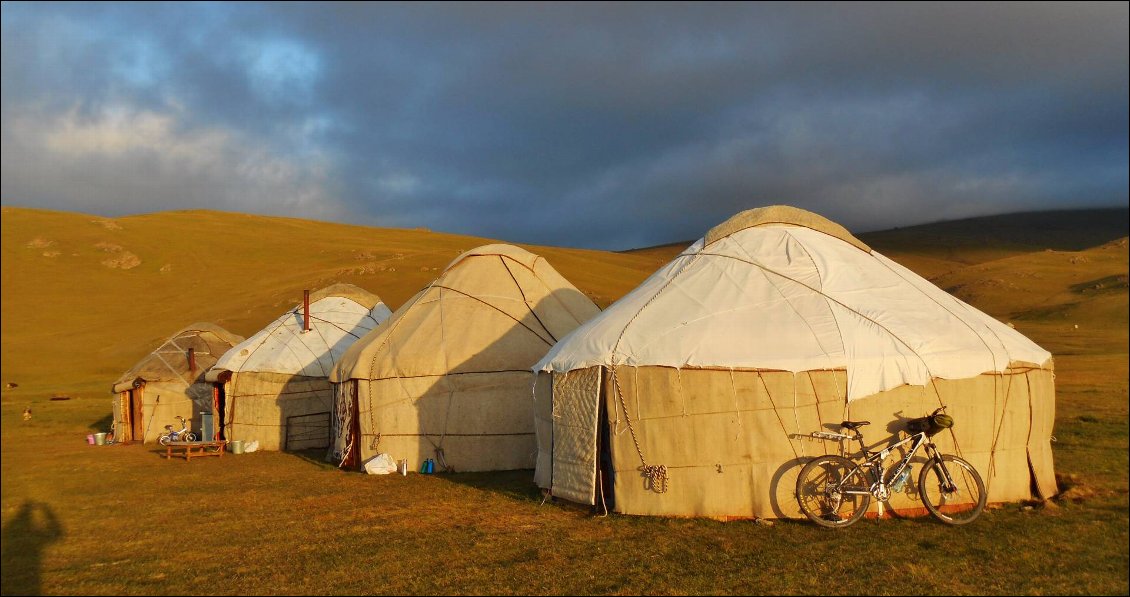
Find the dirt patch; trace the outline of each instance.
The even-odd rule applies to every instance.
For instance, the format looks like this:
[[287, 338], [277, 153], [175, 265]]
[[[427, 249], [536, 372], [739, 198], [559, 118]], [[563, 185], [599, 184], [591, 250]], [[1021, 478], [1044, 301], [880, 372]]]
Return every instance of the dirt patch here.
[[28, 242], [25, 246], [26, 248], [35, 249], [39, 249], [49, 247], [55, 245], [55, 241], [41, 237], [36, 237]]
[[172, 270], [172, 264], [167, 263], [163, 265], [160, 269], [160, 273], [165, 274], [170, 273]]
[[123, 251], [118, 253], [112, 258], [104, 260], [100, 263], [105, 267], [113, 269], [121, 269], [126, 270], [131, 269], [141, 264], [140, 258], [136, 255], [127, 251]]
[[113, 243], [105, 242], [100, 242], [96, 244], [95, 243], [94, 247], [104, 252], [113, 253], [120, 252], [124, 250], [122, 246]]
[[119, 224], [112, 220], [105, 219], [103, 220], [91, 220], [90, 223], [98, 224], [108, 230], [121, 230], [122, 228]]

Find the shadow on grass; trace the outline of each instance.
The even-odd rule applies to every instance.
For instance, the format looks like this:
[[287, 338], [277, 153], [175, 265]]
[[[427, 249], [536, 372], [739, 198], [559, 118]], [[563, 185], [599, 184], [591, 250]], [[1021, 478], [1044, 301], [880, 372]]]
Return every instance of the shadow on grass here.
[[[308, 463], [313, 465], [322, 470], [339, 470], [335, 463], [326, 460], [327, 448], [310, 448], [310, 449], [286, 451], [286, 453]], [[344, 471], [347, 472], [358, 472], [356, 471]]]
[[522, 469], [519, 470], [458, 473], [436, 473], [436, 476], [453, 483], [493, 493], [516, 501], [538, 503], [542, 501], [543, 497], [541, 492], [534, 482], [533, 469]]
[[66, 533], [49, 505], [28, 499], [19, 510], [3, 527], [2, 575], [0, 575], [0, 592], [4, 595], [42, 595], [42, 553], [48, 546], [62, 538]]
[[110, 430], [113, 423], [113, 413], [109, 413], [89, 425], [89, 429], [96, 432], [107, 432]]

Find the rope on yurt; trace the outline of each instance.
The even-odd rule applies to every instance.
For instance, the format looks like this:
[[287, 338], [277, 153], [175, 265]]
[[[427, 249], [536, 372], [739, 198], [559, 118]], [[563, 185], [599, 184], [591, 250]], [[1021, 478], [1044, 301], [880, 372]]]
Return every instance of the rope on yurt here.
[[[686, 396], [683, 390], [683, 382], [681, 376], [681, 371], [680, 367], [675, 369], [677, 379], [677, 383], [676, 387], [678, 388], [681, 404], [682, 416], [687, 417]], [[731, 383], [732, 381], [732, 369], [731, 371]]]
[[[954, 445], [954, 450], [957, 455], [963, 458], [965, 457], [963, 452], [960, 446], [955, 432], [953, 427], [949, 427], [949, 432]], [[947, 406], [941, 396], [940, 391], [937, 386], [935, 377], [931, 376], [930, 385], [933, 388], [938, 401], [939, 406]]]
[[669, 479], [666, 465], [648, 465], [641, 449], [636, 431], [630, 417], [618, 378], [616, 358], [618, 348], [627, 330], [643, 311], [655, 301], [670, 285], [677, 277], [687, 270], [689, 265], [698, 259], [700, 254], [694, 254], [686, 264], [672, 275], [656, 292], [632, 317], [623, 327], [617, 340], [612, 348], [608, 366], [611, 373], [610, 377], [618, 398], [634, 444], [642, 465], [638, 468], [648, 480], [649, 488], [659, 493], [665, 493], [668, 488]]
[[[171, 373], [180, 378], [182, 382], [189, 386], [194, 383], [185, 378], [183, 374], [177, 371], [161, 354], [161, 349], [163, 346], [152, 352], [153, 356], [155, 356], [168, 368]], [[166, 344], [170, 344], [178, 350], [174, 354], [184, 355], [187, 351], [176, 343], [176, 338], [171, 338]]]
[[[793, 380], [792, 386], [793, 402], [793, 408], [794, 420], [796, 428], [796, 433], [798, 436], [801, 432], [801, 427], [799, 417], [797, 399], [797, 391], [796, 372], [792, 372]], [[801, 456], [806, 456], [803, 442], [800, 447]]]
[[500, 261], [514, 283], [522, 297], [523, 301], [537, 322], [551, 339], [555, 342], [557, 339], [537, 314], [526, 295], [524, 288], [518, 281], [503, 256], [499, 255]]
[[757, 373], [758, 377], [761, 382], [782, 430], [786, 437], [789, 446], [794, 455], [794, 458], [800, 458], [786, 428], [782, 418], [760, 369]]
[[[995, 477], [997, 447], [1001, 436], [1006, 418], [1007, 409], [1011, 394], [1011, 389], [1013, 374], [1009, 373], [1005, 391], [1004, 403], [1000, 411], [1001, 415], [1001, 419], [990, 447], [989, 475], [986, 479], [986, 492], [988, 492], [991, 481]], [[997, 390], [997, 380], [994, 378], [994, 418], [997, 412], [996, 408], [998, 391]]]

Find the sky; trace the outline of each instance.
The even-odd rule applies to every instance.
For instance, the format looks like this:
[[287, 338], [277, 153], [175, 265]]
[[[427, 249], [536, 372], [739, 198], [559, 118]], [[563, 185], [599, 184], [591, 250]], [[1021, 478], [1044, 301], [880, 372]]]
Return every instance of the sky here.
[[743, 209], [786, 203], [816, 212], [858, 232], [981, 215], [1077, 207], [1128, 205], [1129, 3], [945, 4], [412, 3], [1, 3], [0, 204], [115, 216], [178, 209], [213, 209], [391, 227], [420, 227], [526, 243], [619, 250], [693, 239]]

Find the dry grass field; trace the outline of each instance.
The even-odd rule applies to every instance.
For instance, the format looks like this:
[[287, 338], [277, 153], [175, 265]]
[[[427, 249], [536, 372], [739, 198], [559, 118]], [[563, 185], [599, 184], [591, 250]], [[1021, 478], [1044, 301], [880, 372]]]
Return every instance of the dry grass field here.
[[[969, 527], [949, 528], [925, 519], [866, 521], [844, 531], [827, 531], [797, 520], [769, 524], [619, 516], [595, 517], [583, 508], [541, 500], [530, 471], [380, 478], [339, 471], [313, 453], [258, 453], [166, 462], [152, 445], [88, 446], [86, 434], [109, 429], [111, 382], [168, 335], [193, 321], [210, 321], [247, 336], [301, 300], [302, 290], [346, 281], [376, 293], [394, 310], [461, 252], [492, 240], [419, 230], [384, 229], [206, 211], [164, 213], [109, 219], [83, 214], [2, 208], [2, 383], [2, 428], [2, 594], [823, 594], [1128, 594], [1130, 523], [1128, 496], [1128, 255], [1126, 209], [978, 219], [860, 235], [872, 246], [1031, 337], [1055, 355], [1057, 392], [1055, 460], [1063, 495], [1046, 505], [1012, 504], [995, 507]], [[529, 246], [603, 307], [621, 297], [684, 246], [676, 244], [621, 253]], [[30, 405], [34, 418], [25, 422], [19, 414]]]

